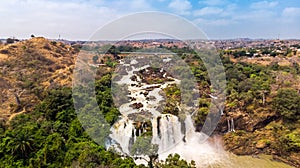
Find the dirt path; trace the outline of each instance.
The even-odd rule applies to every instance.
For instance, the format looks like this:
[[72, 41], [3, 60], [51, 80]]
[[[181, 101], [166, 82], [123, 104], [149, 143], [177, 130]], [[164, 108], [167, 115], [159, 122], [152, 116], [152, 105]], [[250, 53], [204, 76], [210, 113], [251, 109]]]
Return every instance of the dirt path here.
[[22, 114], [26, 112], [25, 107], [24, 107], [22, 111], [17, 113], [12, 114], [9, 118], [8, 121], [9, 122], [15, 117], [18, 115]]

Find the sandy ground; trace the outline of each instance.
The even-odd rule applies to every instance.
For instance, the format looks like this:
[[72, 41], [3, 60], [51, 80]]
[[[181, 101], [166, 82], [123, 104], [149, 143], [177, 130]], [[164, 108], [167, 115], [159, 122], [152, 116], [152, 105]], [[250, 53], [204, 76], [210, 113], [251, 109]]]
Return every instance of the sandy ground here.
[[7, 59], [8, 57], [8, 56], [4, 54], [0, 54], [0, 59]]

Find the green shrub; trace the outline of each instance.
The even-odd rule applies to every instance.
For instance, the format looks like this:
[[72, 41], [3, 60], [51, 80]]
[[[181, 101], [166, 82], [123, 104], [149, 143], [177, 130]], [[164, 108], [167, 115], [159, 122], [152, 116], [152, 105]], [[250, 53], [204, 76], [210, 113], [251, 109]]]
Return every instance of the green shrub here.
[[300, 119], [300, 106], [299, 101], [300, 103], [300, 97], [298, 94], [297, 90], [290, 88], [286, 88], [288, 89], [282, 89], [278, 90], [277, 94], [273, 101], [273, 109], [287, 120], [294, 121], [296, 121]]

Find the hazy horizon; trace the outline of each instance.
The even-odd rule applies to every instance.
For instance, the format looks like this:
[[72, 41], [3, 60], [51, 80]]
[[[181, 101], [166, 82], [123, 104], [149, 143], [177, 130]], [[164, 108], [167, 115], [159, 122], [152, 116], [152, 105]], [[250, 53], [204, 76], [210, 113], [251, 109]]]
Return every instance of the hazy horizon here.
[[[232, 37], [234, 38], [229, 38], [211, 39], [207, 39], [208, 41], [212, 41], [225, 40], [223, 41], [230, 40], [258, 40], [256, 41], [261, 40], [300, 40], [300, 38], [279, 38], [281, 39], [275, 38], [258, 38], [240, 37]], [[87, 40], [76, 39], [52, 38], [44, 36], [40, 35], [42, 36], [34, 36], [37, 37], [42, 37], [51, 40], [71, 41], [93, 42], [100, 42], [119, 41], [117, 40], [91, 40], [87, 39]], [[183, 41], [179, 39], [169, 38], [142, 38], [140, 39], [132, 39], [118, 40], [121, 41], [135, 41], [152, 40], [178, 40]], [[9, 38], [11, 38], [21, 40], [28, 40], [32, 38], [33, 37], [24, 38], [20, 38], [12, 36], [10, 37], [0, 37], [0, 40], [5, 40]], [[205, 40], [203, 39], [185, 39], [188, 40]]]

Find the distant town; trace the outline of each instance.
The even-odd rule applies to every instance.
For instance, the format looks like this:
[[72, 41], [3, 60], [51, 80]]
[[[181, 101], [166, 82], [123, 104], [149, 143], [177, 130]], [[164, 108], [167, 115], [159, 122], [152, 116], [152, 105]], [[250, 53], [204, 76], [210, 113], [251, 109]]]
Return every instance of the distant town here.
[[[286, 39], [282, 40], [278, 39], [257, 39], [241, 38], [236, 39], [220, 40], [187, 40], [199, 47], [203, 45], [207, 45], [214, 46], [218, 50], [222, 50], [225, 54], [229, 54], [235, 57], [245, 56], [250, 57], [273, 56], [289, 56], [300, 55], [300, 39]], [[185, 47], [186, 45], [183, 41], [179, 40], [169, 39], [146, 39], [144, 40], [128, 40], [115, 42], [111, 41], [101, 41], [93, 42], [99, 45], [103, 45], [107, 44], [112, 43], [117, 46], [131, 46], [137, 48], [142, 48], [167, 47], [173, 47], [175, 46], [179, 48]], [[54, 41], [62, 42], [68, 44], [73, 45], [84, 44], [88, 41], [72, 41], [61, 39], [51, 39]], [[9, 44], [17, 42], [22, 40], [17, 39], [13, 37], [14, 38], [0, 39], [0, 44]]]

